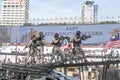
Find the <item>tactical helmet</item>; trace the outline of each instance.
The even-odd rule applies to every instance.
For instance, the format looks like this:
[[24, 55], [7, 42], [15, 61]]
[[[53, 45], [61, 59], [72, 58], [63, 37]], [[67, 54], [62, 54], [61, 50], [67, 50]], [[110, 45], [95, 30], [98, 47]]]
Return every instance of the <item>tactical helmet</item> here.
[[55, 33], [54, 37], [59, 37], [59, 34], [57, 33]]
[[36, 36], [34, 33], [31, 37], [31, 39], [35, 38]]
[[41, 32], [40, 30], [39, 34], [43, 34], [42, 30]]
[[77, 35], [79, 36], [81, 33], [80, 31], [77, 31], [76, 34]]
[[43, 35], [43, 32], [41, 31], [40, 30], [39, 35]]

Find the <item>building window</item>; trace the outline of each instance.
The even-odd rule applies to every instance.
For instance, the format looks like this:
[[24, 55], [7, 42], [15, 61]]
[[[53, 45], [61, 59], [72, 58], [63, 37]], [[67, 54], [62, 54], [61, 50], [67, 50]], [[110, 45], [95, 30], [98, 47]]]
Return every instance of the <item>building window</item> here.
[[7, 6], [10, 7], [10, 5]]
[[14, 7], [14, 5], [11, 6]]
[[6, 5], [4, 5], [4, 8], [6, 8]]

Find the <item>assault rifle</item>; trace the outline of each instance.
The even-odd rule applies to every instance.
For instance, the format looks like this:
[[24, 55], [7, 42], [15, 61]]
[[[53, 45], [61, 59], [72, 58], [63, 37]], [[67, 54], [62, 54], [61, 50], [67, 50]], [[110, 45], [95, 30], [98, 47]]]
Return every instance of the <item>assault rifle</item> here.
[[92, 37], [90, 36], [88, 36], [83, 34], [81, 37], [82, 40], [86, 40], [87, 39]]

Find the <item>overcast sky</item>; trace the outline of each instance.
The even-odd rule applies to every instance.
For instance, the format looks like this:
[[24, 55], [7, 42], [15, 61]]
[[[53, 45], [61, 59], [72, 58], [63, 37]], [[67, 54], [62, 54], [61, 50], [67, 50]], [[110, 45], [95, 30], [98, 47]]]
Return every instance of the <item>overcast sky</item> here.
[[[80, 17], [80, 5], [86, 0], [30, 0], [29, 15], [30, 19], [37, 18], [49, 18], [53, 17], [51, 18], [56, 17]], [[107, 16], [112, 16], [110, 17], [114, 16], [117, 17], [115, 16], [120, 16], [120, 9], [119, 11], [120, 5], [120, 0], [93, 0], [96, 2], [93, 4], [98, 4], [99, 8], [99, 14], [98, 12], [99, 17], [104, 16], [102, 17]], [[0, 7], [1, 5], [1, 1], [3, 0], [0, 0]], [[0, 15], [1, 13], [1, 6], [0, 8]]]

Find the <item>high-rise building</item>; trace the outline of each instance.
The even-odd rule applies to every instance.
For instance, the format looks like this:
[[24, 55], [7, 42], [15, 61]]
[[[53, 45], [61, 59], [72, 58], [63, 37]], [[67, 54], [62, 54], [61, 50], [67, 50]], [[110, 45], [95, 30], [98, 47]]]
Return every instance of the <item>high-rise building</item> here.
[[29, 12], [28, 14], [29, 6], [29, 0], [2, 0], [2, 10], [1, 21], [1, 25], [8, 26], [19, 26], [23, 25], [28, 22]]
[[93, 21], [95, 24], [98, 20], [98, 5], [94, 5], [94, 12]]
[[98, 5], [94, 5], [94, 1], [88, 0], [84, 2], [81, 6], [81, 15], [82, 23], [94, 23], [92, 22], [97, 21], [98, 11]]

